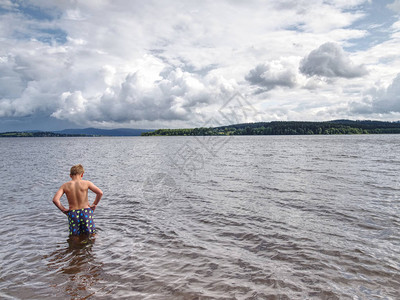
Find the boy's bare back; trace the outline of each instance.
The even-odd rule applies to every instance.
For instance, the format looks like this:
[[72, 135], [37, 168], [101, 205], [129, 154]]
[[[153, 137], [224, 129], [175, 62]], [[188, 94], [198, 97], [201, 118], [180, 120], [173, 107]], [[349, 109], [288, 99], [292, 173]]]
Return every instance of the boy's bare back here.
[[[59, 189], [56, 193], [53, 199], [53, 203], [64, 213], [67, 214], [69, 210], [74, 210], [86, 208], [90, 208], [94, 211], [102, 196], [103, 192], [96, 186], [91, 182], [86, 180], [82, 180], [83, 175], [84, 171], [82, 165], [75, 165], [71, 170], [71, 181], [64, 183]], [[96, 194], [96, 199], [92, 205], [89, 204], [88, 197], [88, 190], [90, 190]], [[64, 193], [66, 196], [68, 201], [69, 209], [67, 209], [61, 204], [60, 200]], [[77, 167], [77, 170], [73, 169]]]
[[101, 192], [100, 189], [95, 186], [92, 182], [84, 180], [72, 180], [65, 183], [61, 187], [66, 195], [68, 202], [69, 206], [69, 210], [86, 208], [90, 207], [88, 200], [88, 188], [92, 191], [97, 194]]

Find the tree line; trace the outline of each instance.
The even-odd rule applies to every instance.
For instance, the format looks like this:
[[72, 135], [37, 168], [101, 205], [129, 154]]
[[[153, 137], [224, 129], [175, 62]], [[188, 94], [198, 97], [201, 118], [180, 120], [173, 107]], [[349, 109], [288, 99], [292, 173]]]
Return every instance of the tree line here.
[[142, 133], [142, 136], [193, 136], [216, 135], [317, 135], [346, 134], [396, 134], [400, 133], [400, 122], [365, 121], [339, 120], [323, 122], [276, 121], [270, 122], [247, 123], [216, 127], [204, 127], [184, 129], [160, 129], [150, 132]]

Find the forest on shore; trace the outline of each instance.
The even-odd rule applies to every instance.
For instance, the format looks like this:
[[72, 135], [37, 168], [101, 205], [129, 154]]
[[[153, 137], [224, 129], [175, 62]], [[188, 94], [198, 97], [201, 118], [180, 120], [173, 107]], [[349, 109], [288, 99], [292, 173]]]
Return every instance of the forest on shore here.
[[400, 122], [390, 122], [363, 120], [359, 121], [345, 120], [335, 120], [333, 121], [320, 122], [294, 121], [279, 121], [238, 124], [218, 127], [206, 127], [179, 129], [160, 129], [150, 132], [142, 133], [142, 136], [192, 136], [215, 135], [321, 135], [344, 134], [400, 134]]

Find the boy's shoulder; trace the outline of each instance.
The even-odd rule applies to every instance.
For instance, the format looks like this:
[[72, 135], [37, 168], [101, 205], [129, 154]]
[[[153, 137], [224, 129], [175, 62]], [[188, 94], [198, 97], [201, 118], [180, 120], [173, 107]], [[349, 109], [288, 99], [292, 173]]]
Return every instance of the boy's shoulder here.
[[85, 188], [89, 188], [92, 184], [92, 182], [88, 180], [81, 180], [80, 183], [81, 181], [81, 186], [82, 184]]
[[[68, 181], [61, 185], [63, 186], [60, 187], [64, 188], [70, 186], [74, 184], [74, 180], [69, 180], [71, 181]], [[84, 179], [80, 180], [80, 184], [87, 185], [91, 184], [91, 181], [87, 180], [82, 180]]]
[[71, 184], [71, 181], [66, 181], [68, 182], [63, 183], [61, 187], [66, 187]]

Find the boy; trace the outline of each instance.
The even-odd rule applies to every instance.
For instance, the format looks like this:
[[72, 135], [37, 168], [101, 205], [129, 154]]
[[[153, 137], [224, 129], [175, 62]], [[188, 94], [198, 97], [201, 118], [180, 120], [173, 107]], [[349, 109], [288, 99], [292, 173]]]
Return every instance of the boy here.
[[[53, 203], [65, 214], [68, 216], [69, 226], [69, 235], [95, 234], [95, 228], [93, 216], [93, 213], [101, 198], [102, 198], [103, 192], [90, 181], [82, 180], [84, 170], [82, 165], [78, 164], [71, 168], [70, 173], [71, 181], [64, 183], [56, 193], [53, 199]], [[89, 206], [88, 197], [88, 188], [97, 195], [93, 204]], [[60, 199], [65, 192], [69, 206], [68, 210], [61, 204]]]

